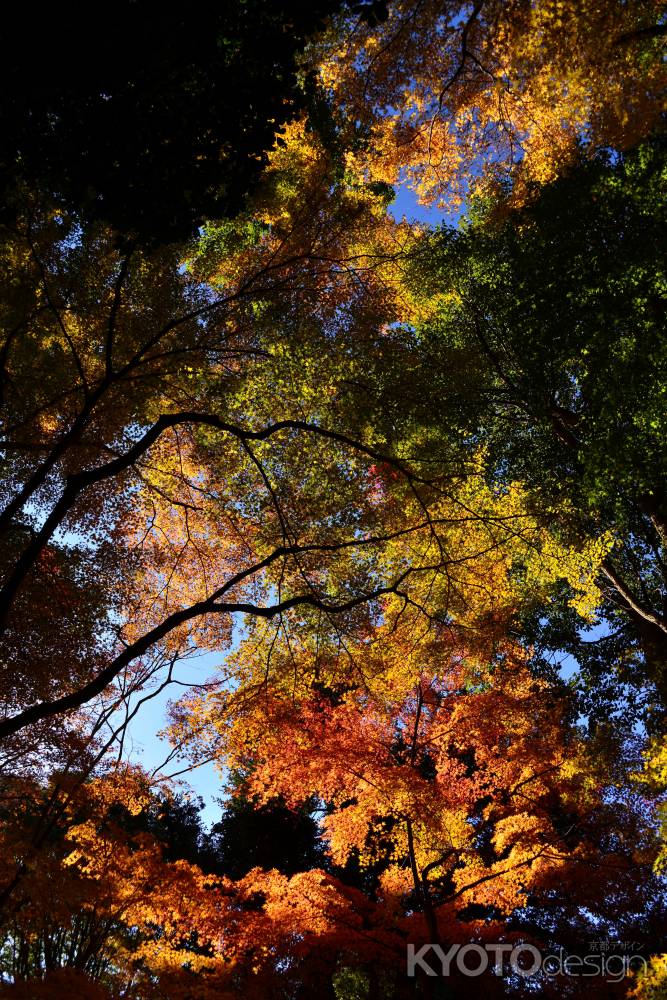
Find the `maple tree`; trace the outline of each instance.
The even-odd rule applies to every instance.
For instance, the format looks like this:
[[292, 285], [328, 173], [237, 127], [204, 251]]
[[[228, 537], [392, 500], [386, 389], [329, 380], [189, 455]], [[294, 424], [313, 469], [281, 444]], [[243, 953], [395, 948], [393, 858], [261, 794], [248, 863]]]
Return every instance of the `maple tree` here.
[[[245, 219], [207, 235], [184, 268], [178, 248], [150, 252], [121, 244], [102, 226], [85, 226], [36, 198], [23, 201], [21, 223], [5, 230], [4, 255], [12, 282], [4, 302], [3, 399], [5, 414], [3, 637], [3, 762], [10, 801], [15, 780], [42, 784], [47, 767], [86, 782], [109, 750], [122, 752], [124, 723], [113, 714], [157, 675], [196, 646], [222, 649], [231, 641], [231, 615], [237, 611], [270, 619], [301, 608], [348, 615], [353, 628], [363, 605], [416, 579], [416, 599], [429, 588], [421, 581], [515, 536], [517, 509], [480, 511], [496, 538], [478, 532], [466, 545], [460, 529], [472, 518], [464, 497], [451, 503], [448, 518], [432, 517], [419, 489], [439, 492], [403, 462], [390, 441], [369, 438], [368, 421], [361, 406], [330, 428], [339, 401], [319, 392], [323, 373], [311, 367], [310, 402], [294, 372], [300, 358], [315, 358], [334, 327], [341, 340], [363, 315], [376, 339], [377, 310], [383, 319], [397, 315], [396, 292], [387, 279], [388, 264], [410, 231], [385, 219], [379, 194], [340, 184], [332, 192], [323, 157], [297, 127], [293, 147], [279, 152], [269, 182], [279, 190], [256, 210], [281, 204], [286, 236], [275, 218], [272, 239], [263, 239], [261, 224], [249, 234]], [[42, 837], [61, 816], [63, 792], [59, 781], [43, 802], [31, 787], [40, 834], [29, 852], [39, 858]], [[30, 881], [31, 866], [20, 856], [9, 865], [3, 887], [8, 906], [36, 891]], [[450, 557], [435, 544], [439, 521], [459, 523], [457, 552]], [[301, 324], [308, 335], [286, 350], [282, 338]], [[408, 503], [398, 520], [399, 497], [390, 503], [384, 477]], [[105, 875], [122, 894], [120, 852], [113, 853], [120, 866]], [[304, 183], [297, 192], [294, 179], [308, 180], [311, 211], [303, 213]], [[326, 458], [329, 478], [322, 484], [312, 473]], [[339, 228], [323, 225], [334, 208], [340, 213]], [[306, 311], [317, 298], [320, 312], [305, 323]], [[411, 548], [396, 549], [393, 542], [412, 538]], [[248, 399], [261, 400], [248, 419]], [[301, 469], [301, 489], [293, 488], [296, 469]], [[280, 314], [278, 344], [272, 331]]]
[[[178, 253], [168, 249], [150, 257], [135, 248], [119, 249], [105, 230], [78, 231], [75, 220], [28, 205], [22, 228], [6, 233], [5, 254], [12, 280], [5, 303], [4, 406], [11, 415], [3, 442], [5, 461], [3, 529], [8, 539], [1, 613], [10, 650], [21, 643], [31, 666], [13, 679], [18, 686], [7, 714], [40, 698], [44, 704], [73, 695], [60, 706], [68, 709], [96, 694], [152, 643], [185, 621], [208, 610], [228, 574], [229, 590], [237, 585], [235, 604], [244, 604], [251, 576], [273, 562], [290, 558], [294, 544], [265, 551], [254, 560], [253, 517], [239, 509], [233, 489], [213, 500], [215, 509], [200, 508], [166, 492], [177, 468], [179, 488], [208, 497], [219, 484], [215, 470], [194, 465], [219, 445], [194, 440], [192, 428], [203, 423], [238, 439], [240, 455], [230, 455], [224, 474], [244, 481], [239, 488], [248, 496], [250, 481], [264, 491], [261, 466], [255, 469], [250, 443], [278, 437], [321, 437], [342, 449], [356, 442], [295, 416], [244, 426], [231, 398], [226, 421], [220, 394], [266, 353], [252, 329], [252, 303], [271, 290], [271, 275], [281, 267], [260, 261], [259, 271], [244, 274], [236, 288], [212, 299], [202, 284], [177, 275]], [[65, 691], [58, 691], [53, 657], [38, 648], [65, 621], [78, 673], [69, 665]], [[63, 598], [48, 605], [45, 629], [19, 630], [33, 612], [43, 614], [38, 588], [50, 587], [55, 578]], [[158, 535], [166, 540], [169, 527], [173, 534], [166, 556], [188, 584], [184, 594], [168, 575], [164, 552], [154, 544]], [[133, 614], [140, 632], [132, 652], [111, 653], [113, 643], [131, 632]], [[230, 528], [222, 538], [210, 530], [212, 517], [225, 517]], [[177, 553], [176, 532], [187, 531], [190, 518], [194, 537]], [[262, 274], [270, 278], [254, 297], [250, 289]], [[131, 581], [141, 581], [147, 596], [142, 604], [141, 587], [131, 597]], [[141, 461], [153, 445], [161, 456], [148, 463]], [[97, 580], [100, 589], [80, 586], [86, 577]], [[93, 635], [99, 637], [93, 648], [77, 648], [77, 642], [89, 643]], [[209, 476], [208, 492], [196, 482], [199, 476]], [[144, 641], [152, 616], [157, 632]], [[44, 370], [44, 379], [33, 380], [33, 369]], [[44, 708], [22, 720], [36, 722]], [[217, 578], [207, 579], [215, 559]], [[187, 466], [186, 452], [198, 451]], [[77, 535], [89, 542], [77, 545]]]
[[[578, 956], [595, 933], [640, 940], [648, 969], [630, 985], [539, 974], [528, 985], [539, 996], [652, 996], [664, 986], [664, 519], [664, 141], [660, 135], [664, 18], [658, 4], [475, 3], [324, 4], [284, 33], [286, 11], [239, 4], [210, 66], [189, 44], [205, 28], [181, 11], [161, 27], [167, 50], [181, 17], [190, 32], [179, 53], [188, 71], [164, 92], [186, 118], [163, 188], [137, 206], [136, 193], [164, 169], [163, 148], [137, 132], [143, 150], [126, 190], [89, 159], [51, 159], [63, 130], [76, 142], [102, 100], [114, 106], [136, 91], [138, 115], [155, 105], [149, 80], [165, 53], [157, 46], [136, 84], [125, 71], [102, 93], [103, 65], [66, 110], [67, 77], [46, 97], [30, 89], [10, 107], [36, 144], [11, 175], [0, 250], [7, 279], [0, 302], [0, 405], [3, 424], [0, 553], [0, 993], [17, 997], [323, 997], [523, 996], [520, 974], [468, 976], [454, 969], [445, 983], [405, 975], [406, 946], [534, 943]], [[187, 657], [213, 651], [220, 660], [212, 676], [170, 704], [170, 759], [217, 762], [228, 792], [221, 819], [209, 832], [163, 776], [126, 763], [136, 713], [154, 697], [188, 682]], [[424, 201], [468, 210], [457, 228], [427, 229], [391, 215], [392, 184], [408, 180]], [[248, 105], [219, 132], [221, 101], [201, 102], [213, 72], [233, 72], [245, 62], [244, 89], [225, 88], [223, 105]], [[568, 685], [546, 659], [545, 648], [578, 653], [585, 673]], [[256, 27], [267, 44], [280, 25], [271, 66], [283, 89], [267, 91]], [[27, 106], [51, 122], [42, 136], [24, 121]], [[204, 225], [189, 243], [167, 244], [196, 222]], [[338, 13], [304, 50], [306, 38], [335, 7]], [[108, 148], [103, 115], [90, 139]], [[603, 621], [610, 631], [591, 642], [586, 631]], [[628, 684], [646, 703], [623, 706]], [[205, 177], [184, 185], [194, 158]]]
[[[449, 644], [440, 638], [421, 646], [418, 684], [408, 697], [372, 697], [360, 688], [341, 696], [320, 686], [296, 702], [279, 694], [255, 702], [229, 722], [217, 704], [210, 723], [221, 726], [228, 756], [255, 762], [245, 781], [268, 803], [279, 793], [295, 806], [313, 791], [328, 803], [323, 832], [334, 870], [299, 871], [290, 875], [255, 868], [233, 881], [211, 871], [211, 855], [200, 849], [196, 823], [183, 814], [184, 827], [169, 820], [173, 807], [155, 806], [148, 776], [135, 769], [115, 769], [90, 781], [66, 781], [62, 813], [39, 844], [34, 837], [37, 815], [18, 798], [4, 856], [25, 859], [20, 895], [12, 901], [3, 962], [18, 980], [39, 978], [56, 998], [71, 988], [119, 991], [140, 998], [158, 989], [168, 996], [291, 996], [293, 989], [328, 986], [334, 996], [345, 969], [359, 968], [361, 979], [404, 995], [404, 941], [503, 943], [549, 934], [526, 917], [526, 906], [555, 912], [576, 888], [576, 900], [606, 920], [615, 907], [648, 906], [651, 889], [646, 864], [653, 848], [651, 831], [630, 804], [604, 802], [603, 781], [569, 717], [566, 692], [531, 677], [518, 650], [504, 650], [484, 670], [474, 657], [451, 656]], [[350, 856], [366, 874], [357, 888]], [[494, 989], [494, 977], [479, 982], [480, 996]]]
[[[6, 505], [0, 528], [16, 540], [0, 596], [0, 616], [9, 642], [22, 643], [32, 667], [25, 672], [26, 690], [9, 703], [0, 730], [5, 735], [87, 702], [157, 649], [166, 657], [191, 648], [229, 644], [233, 612], [273, 617], [298, 607], [350, 613], [385, 593], [401, 590], [403, 602], [420, 600], [432, 576], [450, 583], [440, 611], [453, 599], [451, 565], [462, 574], [483, 552], [516, 544], [541, 555], [536, 574], [570, 577], [584, 596], [606, 541], [570, 554], [538, 539], [536, 521], [522, 509], [519, 487], [497, 498], [482, 486], [478, 458], [454, 453], [425, 476], [423, 460], [409, 461], [411, 442], [374, 425], [365, 388], [354, 380], [370, 343], [388, 341], [380, 365], [390, 352], [406, 353], [399, 334], [395, 348], [385, 322], [415, 311], [392, 272], [413, 232], [387, 218], [381, 193], [341, 181], [333, 184], [321, 146], [298, 125], [275, 155], [253, 229], [245, 219], [204, 233], [203, 244], [177, 273], [178, 255], [173, 248], [149, 254], [137, 248], [119, 248], [105, 229], [77, 230], [75, 221], [28, 204], [22, 229], [10, 232], [5, 251], [14, 277], [6, 318], [4, 406], [12, 416], [4, 441]], [[81, 672], [60, 676], [52, 659], [44, 655], [44, 672], [34, 669], [44, 635], [21, 631], [23, 602], [39, 607], [36, 589], [61, 560], [79, 562], [77, 573], [97, 579], [105, 591], [92, 648], [76, 650]], [[333, 335], [338, 339], [330, 369], [317, 362]], [[36, 363], [48, 374], [37, 383], [29, 375]], [[54, 632], [63, 608], [51, 604]], [[87, 643], [92, 630], [89, 617], [80, 626]], [[452, 531], [451, 554], [438, 536]], [[95, 589], [85, 588], [85, 606], [95, 599]], [[358, 338], [362, 320], [369, 340]]]
[[451, 208], [460, 205], [479, 180], [493, 183], [509, 175], [514, 179], [513, 198], [521, 201], [531, 180], [545, 184], [561, 174], [577, 157], [581, 144], [592, 152], [601, 148], [629, 148], [659, 125], [664, 108], [664, 5], [660, 2], [571, 3], [566, 0], [478, 0], [474, 2], [403, 2], [392, 3], [385, 21], [354, 30], [342, 28], [321, 46], [319, 71], [323, 82], [360, 132], [359, 148], [348, 153], [350, 168], [374, 180], [392, 183], [407, 178], [424, 202]]

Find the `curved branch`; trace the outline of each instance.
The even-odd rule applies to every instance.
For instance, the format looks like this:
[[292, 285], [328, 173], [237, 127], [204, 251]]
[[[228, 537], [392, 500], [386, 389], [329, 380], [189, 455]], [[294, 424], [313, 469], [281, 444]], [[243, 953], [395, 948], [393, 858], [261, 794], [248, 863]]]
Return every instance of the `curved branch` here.
[[28, 573], [81, 494], [89, 487], [114, 477], [130, 468], [160, 437], [166, 430], [184, 424], [195, 424], [208, 426], [230, 434], [242, 441], [263, 441], [284, 430], [296, 430], [317, 435], [347, 446], [377, 461], [392, 465], [411, 481], [416, 479], [399, 461], [359, 442], [348, 436], [302, 420], [285, 420], [276, 422], [258, 430], [244, 429], [206, 413], [184, 411], [160, 416], [144, 435], [124, 454], [100, 466], [68, 477], [65, 488], [41, 528], [33, 537], [16, 562], [12, 572], [0, 591], [0, 632], [6, 621], [13, 601]]
[[337, 604], [331, 604], [310, 594], [298, 595], [266, 607], [255, 605], [248, 602], [219, 602], [219, 597], [245, 578], [267, 565], [282, 553], [277, 550], [262, 562], [236, 575], [211, 597], [170, 615], [161, 623], [130, 645], [90, 682], [74, 692], [53, 700], [34, 704], [17, 715], [0, 722], [0, 739], [7, 737], [39, 721], [80, 707], [101, 693], [118, 675], [130, 663], [182, 624], [205, 614], [227, 614], [242, 613], [269, 619], [300, 606], [310, 606], [332, 614], [341, 614], [390, 593], [400, 594], [399, 587], [411, 571], [407, 570], [392, 584]]

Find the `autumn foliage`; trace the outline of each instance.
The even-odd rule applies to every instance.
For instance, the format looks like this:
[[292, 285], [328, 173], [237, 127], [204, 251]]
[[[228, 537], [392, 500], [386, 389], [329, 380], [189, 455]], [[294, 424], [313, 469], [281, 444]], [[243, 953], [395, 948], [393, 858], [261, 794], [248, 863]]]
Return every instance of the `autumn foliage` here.
[[[279, 89], [238, 128], [197, 136], [207, 149], [206, 190], [185, 193], [171, 220], [122, 198], [90, 208], [102, 175], [79, 188], [79, 165], [65, 162], [81, 145], [86, 86], [112, 105], [118, 95], [82, 78], [81, 105], [46, 115], [45, 149], [72, 126], [61, 162], [4, 161], [0, 314], [0, 844], [0, 995], [24, 1000], [190, 998], [372, 1000], [417, 997], [628, 997], [650, 1000], [664, 995], [667, 632], [666, 347], [664, 61], [665, 11], [659, 3], [528, 0], [433, 3], [327, 4], [307, 25], [275, 10], [283, 37], [266, 79]], [[456, 965], [444, 977], [406, 968], [407, 948], [509, 950], [519, 944], [580, 962], [612, 947], [635, 962], [618, 977], [523, 972], [507, 962], [473, 977]], [[217, 40], [216, 59], [254, 92], [264, 73], [231, 28]], [[216, 765], [219, 819], [206, 829], [183, 775]], [[147, 119], [145, 166], [165, 166], [151, 88], [137, 95]], [[194, 106], [203, 95], [173, 69], [168, 99]], [[180, 238], [197, 205], [219, 206], [189, 238]], [[148, 722], [151, 702], [160, 707], [162, 745]], [[441, 213], [438, 227], [419, 220], [420, 204]], [[251, 2], [238, 15], [268, 23]], [[27, 129], [17, 98], [11, 127]], [[137, 762], [135, 740], [150, 747], [144, 766]]]

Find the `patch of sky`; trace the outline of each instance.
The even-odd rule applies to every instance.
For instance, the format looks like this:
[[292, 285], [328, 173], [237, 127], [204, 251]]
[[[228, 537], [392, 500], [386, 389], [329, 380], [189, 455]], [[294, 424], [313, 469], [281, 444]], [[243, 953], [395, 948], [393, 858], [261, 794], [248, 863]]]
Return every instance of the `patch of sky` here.
[[[575, 656], [563, 650], [555, 650], [551, 652], [552, 661], [563, 681], [570, 683], [575, 681], [579, 673], [580, 665]], [[596, 642], [609, 634], [609, 627], [607, 622], [601, 622], [579, 630], [579, 638], [585, 642]], [[548, 619], [542, 619], [540, 624], [544, 625], [548, 624]]]
[[420, 204], [416, 195], [406, 184], [402, 183], [396, 186], [394, 198], [389, 207], [389, 213], [398, 221], [405, 219], [410, 222], [417, 222], [434, 228], [443, 224], [456, 225], [462, 213], [447, 212], [441, 209], [425, 206]]
[[[84, 231], [82, 227], [79, 223], [74, 223], [67, 236], [55, 244], [61, 257], [66, 258], [68, 254], [81, 247], [83, 240]], [[58, 224], [63, 224], [64, 220], [62, 217], [56, 216], [56, 220]]]
[[[162, 690], [143, 702], [127, 727], [124, 740], [123, 758], [130, 763], [137, 764], [158, 778], [173, 778], [176, 790], [202, 798], [204, 806], [201, 816], [203, 822], [209, 825], [219, 821], [221, 809], [219, 801], [223, 796], [224, 773], [217, 769], [211, 761], [195, 764], [183, 753], [175, 749], [166, 737], [157, 735], [167, 726], [169, 703], [207, 683], [216, 680], [216, 673], [228, 651], [224, 653], [209, 652], [195, 654], [180, 661], [174, 671], [172, 682]], [[143, 689], [130, 700], [130, 713], [138, 701], [151, 694], [150, 689]], [[236, 628], [232, 648], [237, 648], [242, 632]], [[120, 724], [120, 716], [111, 720], [114, 727]], [[155, 687], [160, 688], [160, 677], [154, 679]]]

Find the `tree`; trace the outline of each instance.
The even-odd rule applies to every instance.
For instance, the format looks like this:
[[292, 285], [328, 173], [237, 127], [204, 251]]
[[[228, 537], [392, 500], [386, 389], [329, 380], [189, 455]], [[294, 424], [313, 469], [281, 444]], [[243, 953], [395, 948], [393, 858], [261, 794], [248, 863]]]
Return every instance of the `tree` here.
[[[16, 105], [46, 116], [44, 164], [16, 163], [16, 135], [10, 131], [12, 188], [0, 248], [7, 280], [0, 305], [0, 393], [3, 477], [0, 493], [0, 877], [7, 995], [248, 998], [435, 996], [430, 976], [405, 979], [405, 945], [534, 942], [579, 956], [590, 932], [642, 939], [656, 960], [639, 990], [659, 982], [664, 915], [659, 837], [663, 747], [657, 734], [646, 756], [636, 721], [647, 713], [621, 708], [625, 681], [638, 684], [651, 707], [664, 683], [662, 439], [664, 156], [661, 139], [618, 152], [657, 122], [662, 18], [643, 4], [488, 3], [349, 7], [296, 65], [311, 20], [276, 42], [277, 70], [292, 97], [274, 122], [264, 121], [275, 94], [263, 94], [238, 120], [248, 137], [235, 142], [212, 190], [204, 181], [168, 215], [124, 197], [111, 174], [88, 170], [107, 140], [91, 127], [90, 157], [79, 176], [70, 155], [97, 103], [116, 107], [136, 92], [136, 113], [158, 126], [149, 84], [160, 77], [179, 13], [137, 74], [93, 70], [65, 109], [69, 75], [42, 100], [30, 87]], [[170, 706], [173, 753], [229, 769], [233, 793], [216, 832], [204, 834], [195, 807], [125, 760], [127, 728], [145, 702], [177, 682], [177, 666], [195, 651], [215, 651], [222, 660], [212, 677]], [[217, 126], [198, 131], [221, 106], [201, 110], [210, 79], [192, 39], [219, 11], [189, 28], [164, 100], [200, 108], [181, 130], [207, 177], [220, 142]], [[427, 200], [477, 191], [463, 225], [432, 232], [390, 216], [390, 182], [407, 170]], [[616, 714], [602, 696], [584, 703], [544, 659], [543, 644], [580, 650], [600, 608], [611, 631], [591, 645]], [[283, 15], [242, 4], [210, 64], [224, 73]], [[479, 995], [582, 995], [577, 981], [490, 975], [479, 979]], [[181, 246], [167, 242], [216, 202], [228, 211]], [[162, 150], [138, 131], [141, 178], [163, 172]], [[302, 112], [316, 60], [329, 93]], [[454, 975], [443, 991], [470, 992], [470, 978]], [[71, 125], [62, 161], [48, 158]], [[259, 149], [258, 176], [242, 166]], [[142, 22], [146, 7], [117, 14]], [[186, 156], [169, 179], [188, 175]], [[632, 778], [646, 760], [643, 790]]]
[[[0, 530], [11, 540], [0, 597], [0, 623], [10, 651], [20, 645], [29, 659], [19, 696], [10, 695], [0, 730], [3, 736], [88, 703], [114, 683], [144, 684], [152, 655], [161, 663], [192, 648], [221, 648], [230, 641], [233, 613], [275, 618], [296, 609], [363, 617], [362, 606], [400, 590], [401, 602], [423, 600], [431, 576], [446, 587], [437, 611], [466, 613], [448, 565], [460, 574], [484, 552], [519, 543], [529, 556], [538, 546], [535, 521], [523, 510], [519, 486], [502, 497], [477, 487], [479, 462], [457, 451], [433, 469], [428, 454], [411, 462], [413, 425], [376, 428], [373, 408], [383, 408], [383, 377], [373, 398], [356, 379], [368, 345], [389, 340], [378, 357], [379, 370], [394, 353], [405, 357], [403, 339], [388, 340], [385, 327], [413, 310], [401, 293], [400, 264], [412, 230], [387, 218], [382, 193], [335, 177], [323, 148], [301, 122], [277, 150], [251, 219], [208, 229], [179, 274], [175, 248], [149, 252], [117, 245], [112, 234], [28, 202], [20, 228], [8, 231], [5, 250], [13, 281], [5, 304], [4, 405], [9, 418], [5, 439], [5, 507], [0, 516]], [[101, 584], [103, 603], [96, 588], [81, 587], [64, 609], [53, 604], [46, 637], [39, 627], [23, 629], [54, 566], [69, 562]], [[82, 600], [82, 642], [75, 672], [49, 657], [48, 637]], [[599, 553], [595, 546], [559, 557], [584, 594]], [[319, 365], [322, 351], [334, 343], [330, 366]], [[549, 575], [556, 563], [555, 551], [542, 561]], [[437, 540], [451, 530], [450, 544]]]
[[[140, 827], [142, 812], [155, 808], [146, 777], [135, 771], [121, 769], [82, 783], [75, 774], [43, 788], [36, 783], [24, 789], [24, 799], [14, 797], [12, 824], [2, 824], [5, 863], [23, 867], [20, 887], [3, 919], [2, 975], [35, 991], [34, 995], [65, 997], [70, 989], [79, 989], [83, 996], [109, 996], [119, 992], [132, 997], [145, 996], [150, 982], [150, 959], [142, 959], [157, 934], [166, 959], [168, 914], [177, 897], [169, 894], [183, 892], [182, 907], [201, 874], [184, 862], [162, 863], [162, 843]], [[45, 824], [45, 802], [59, 794], [61, 810]], [[171, 941], [178, 951], [182, 941], [172, 925]], [[9, 995], [23, 995], [20, 985]], [[153, 921], [164, 918], [161, 931]]]
[[[257, 762], [248, 780], [261, 800], [269, 802], [280, 792], [296, 807], [313, 789], [328, 800], [324, 829], [329, 856], [343, 860], [355, 850], [363, 867], [375, 867], [377, 878], [362, 891], [345, 883], [344, 874], [299, 867], [289, 873], [255, 867], [236, 880], [203, 873], [196, 863], [211, 864], [192, 808], [153, 794], [149, 777], [135, 768], [115, 768], [88, 781], [70, 780], [59, 819], [37, 845], [33, 831], [40, 814], [15, 799], [12, 829], [3, 826], [3, 858], [24, 858], [26, 873], [4, 928], [3, 972], [17, 981], [6, 995], [62, 997], [77, 987], [84, 995], [170, 996], [299, 996], [316, 989], [334, 997], [356, 978], [361, 992], [385, 990], [398, 998], [414, 994], [414, 982], [404, 979], [405, 941], [503, 944], [529, 940], [577, 954], [583, 940], [603, 924], [636, 936], [638, 911], [655, 920], [660, 891], [646, 869], [656, 845], [644, 818], [632, 803], [613, 798], [570, 715], [567, 691], [531, 677], [519, 649], [506, 649], [484, 670], [451, 652], [443, 640], [421, 645], [421, 674], [409, 697], [379, 698], [358, 689], [341, 696], [322, 690], [296, 703], [284, 698], [264, 699], [238, 719], [237, 745], [257, 747]], [[513, 995], [512, 982], [494, 976], [477, 980], [478, 996]], [[34, 803], [51, 791], [32, 787]]]
[[[437, 370], [440, 399], [449, 419], [445, 433], [475, 438], [487, 448], [493, 477], [522, 480], [533, 497], [533, 508], [558, 537], [598, 537], [610, 531], [615, 543], [602, 562], [600, 581], [605, 597], [604, 616], [615, 641], [600, 638], [601, 666], [606, 671], [611, 660], [625, 664], [626, 678], [654, 682], [664, 698], [667, 623], [664, 614], [666, 580], [664, 570], [667, 511], [665, 496], [664, 385], [666, 376], [664, 270], [662, 263], [665, 165], [664, 141], [660, 138], [612, 160], [605, 154], [534, 194], [531, 204], [503, 221], [489, 222], [495, 205], [482, 203], [468, 225], [458, 231], [444, 228], [425, 238], [414, 276], [438, 298], [435, 318], [422, 326], [421, 337], [431, 373]], [[550, 646], [574, 651], [595, 666], [594, 654], [576, 639], [577, 627], [560, 600], [552, 615]]]
[[[213, 611], [209, 625], [221, 618], [215, 602], [228, 592], [225, 612], [251, 610], [250, 581], [267, 568], [316, 551], [351, 551], [350, 539], [330, 538], [304, 546], [275, 534], [267, 524], [263, 543], [257, 534], [260, 493], [271, 494], [251, 444], [267, 440], [324, 442], [331, 449], [333, 469], [348, 447], [369, 463], [379, 452], [297, 415], [243, 425], [243, 389], [250, 391], [246, 377], [273, 347], [253, 318], [264, 300], [283, 287], [292, 267], [294, 296], [320, 267], [314, 246], [306, 244], [296, 258], [249, 261], [226, 290], [212, 296], [209, 287], [178, 272], [179, 252], [171, 248], [149, 254], [134, 247], [118, 248], [112, 233], [100, 227], [81, 229], [75, 219], [28, 201], [19, 227], [6, 231], [4, 250], [11, 280], [4, 303], [3, 384], [7, 428], [4, 438], [4, 509], [0, 526], [6, 539], [1, 611], [8, 657], [21, 646], [31, 665], [5, 683], [6, 714], [22, 721], [1, 723], [4, 734], [95, 697], [154, 644], [189, 621]], [[56, 576], [67, 599], [50, 603], [43, 622], [53, 634], [67, 621], [74, 658], [64, 672], [50, 649], [47, 631], [27, 623], [42, 605], [38, 595]], [[287, 596], [270, 615], [297, 603], [328, 602], [311, 591]], [[342, 610], [366, 599], [364, 586], [340, 595]], [[229, 433], [240, 445], [236, 454], [219, 444]], [[216, 643], [229, 638], [229, 615], [222, 631], [214, 629]], [[208, 529], [222, 518], [228, 529], [223, 536]], [[193, 429], [205, 426], [223, 438], [205, 437]], [[335, 299], [320, 320], [325, 326], [336, 307]], [[99, 589], [81, 585], [89, 578], [98, 580]], [[155, 543], [173, 532], [166, 549]], [[207, 494], [196, 479], [208, 478]], [[185, 490], [194, 502], [184, 506]], [[210, 499], [198, 507], [197, 497]]]
[[663, 51], [665, 32], [663, 3], [571, 2], [564, 0], [479, 0], [473, 3], [405, 2], [392, 3], [388, 19], [358, 31], [338, 30], [319, 50], [321, 79], [360, 130], [362, 142], [349, 150], [348, 165], [368, 179], [394, 184], [401, 177], [409, 181], [424, 202], [451, 209], [460, 207], [471, 188], [511, 176], [514, 201], [524, 200], [531, 182], [549, 183], [578, 158], [581, 142], [590, 153], [603, 148], [625, 149], [643, 139], [661, 120], [665, 82]]
[[223, 808], [221, 818], [212, 826], [209, 842], [209, 851], [214, 852], [219, 873], [236, 880], [243, 878], [253, 869], [275, 870], [287, 876], [322, 866], [323, 857], [319, 841], [319, 829], [312, 812], [316, 803], [303, 803], [298, 810], [289, 809], [280, 798], [261, 803], [247, 789], [248, 776], [253, 772], [250, 767], [246, 772], [236, 773], [229, 784], [231, 794]]
[[[573, 722], [575, 708], [566, 687], [533, 678], [520, 649], [500, 646], [491, 662], [479, 659], [472, 648], [453, 651], [444, 629], [420, 641], [412, 628], [402, 633], [392, 628], [384, 639], [379, 633], [358, 652], [365, 682], [343, 688], [315, 682], [308, 691], [309, 660], [283, 645], [275, 657], [288, 657], [291, 674], [303, 676], [302, 686], [283, 689], [275, 666], [261, 698], [236, 704], [222, 699], [209, 703], [208, 726], [218, 734], [205, 745], [232, 768], [249, 753], [256, 763], [247, 781], [261, 803], [280, 795], [294, 809], [314, 795], [323, 800], [323, 839], [338, 882], [331, 885], [332, 901], [340, 899], [351, 875], [368, 900], [361, 928], [346, 908], [333, 916], [339, 936], [328, 926], [312, 944], [323, 966], [316, 973], [319, 982], [333, 974], [334, 944], [350, 966], [374, 970], [389, 965], [400, 995], [404, 962], [400, 940], [451, 944], [531, 940], [581, 953], [581, 939], [603, 921], [619, 927], [637, 908], [654, 909], [660, 893], [647, 868], [657, 846], [639, 808], [612, 793], [607, 783], [607, 760], [595, 757], [595, 746]], [[385, 654], [412, 666], [412, 690], [375, 672], [372, 660], [384, 640]], [[278, 919], [272, 894], [278, 888], [268, 877], [257, 911]], [[300, 908], [293, 895], [303, 883], [283, 883], [285, 906]], [[205, 738], [200, 715], [193, 718], [194, 740]], [[371, 877], [361, 882], [353, 876], [356, 864]], [[480, 979], [481, 996], [499, 983]], [[321, 655], [321, 676], [325, 676], [326, 658]]]

